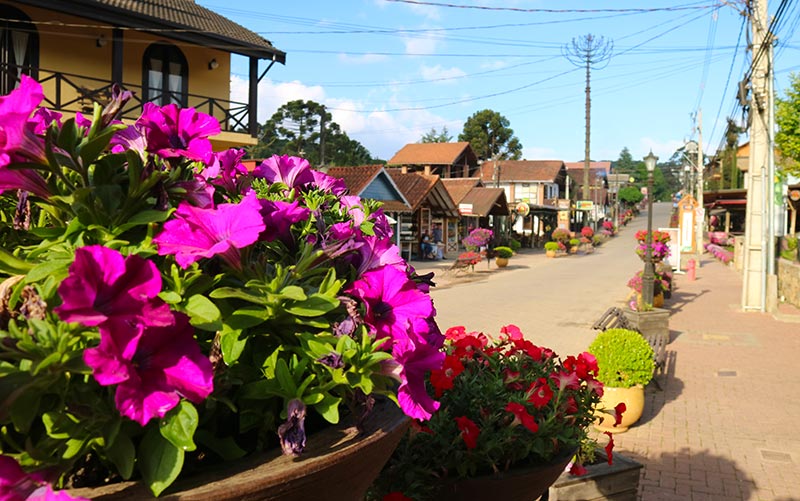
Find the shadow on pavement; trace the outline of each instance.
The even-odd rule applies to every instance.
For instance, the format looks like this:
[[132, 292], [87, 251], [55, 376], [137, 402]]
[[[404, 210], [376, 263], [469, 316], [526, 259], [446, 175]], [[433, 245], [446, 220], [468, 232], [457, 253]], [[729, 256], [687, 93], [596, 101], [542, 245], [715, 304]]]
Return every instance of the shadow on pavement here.
[[683, 306], [710, 292], [710, 289], [704, 289], [698, 293], [681, 292], [679, 288], [678, 290], [672, 292], [671, 297], [666, 305], [672, 313], [678, 312], [682, 310]]
[[669, 402], [676, 400], [681, 394], [685, 384], [679, 379], [675, 377], [675, 365], [676, 353], [667, 349], [667, 355], [665, 363], [665, 369], [663, 374], [656, 374], [653, 380], [645, 389], [645, 404], [642, 416], [636, 425], [639, 426], [646, 424], [659, 414], [665, 405]]

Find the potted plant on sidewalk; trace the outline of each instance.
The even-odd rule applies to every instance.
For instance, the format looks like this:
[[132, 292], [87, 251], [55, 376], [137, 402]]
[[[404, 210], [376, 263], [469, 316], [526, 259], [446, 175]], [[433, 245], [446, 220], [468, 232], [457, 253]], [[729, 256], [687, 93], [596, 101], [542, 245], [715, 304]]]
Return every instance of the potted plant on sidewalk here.
[[513, 250], [509, 247], [503, 246], [499, 246], [494, 248], [495, 257], [495, 261], [497, 266], [502, 268], [507, 266], [510, 258], [513, 256]]
[[390, 492], [400, 493], [413, 499], [439, 499], [482, 500], [494, 497], [510, 501], [536, 499], [558, 476], [574, 456], [577, 465], [584, 459], [578, 447], [591, 441], [587, 429], [594, 419], [593, 410], [600, 400], [602, 386], [595, 377], [598, 369], [593, 356], [587, 353], [561, 359], [549, 349], [537, 346], [527, 340], [516, 326], [510, 325], [502, 328], [499, 340], [493, 340], [481, 333], [467, 333], [465, 327], [453, 327], [446, 332], [446, 358], [442, 370], [433, 370], [427, 383], [441, 404], [428, 423], [414, 423], [376, 483], [374, 497], [378, 499]]
[[544, 248], [546, 252], [546, 256], [549, 258], [555, 258], [557, 253], [559, 249], [559, 242], [551, 241], [544, 244]]
[[597, 378], [605, 386], [601, 401], [601, 408], [612, 409], [623, 403], [625, 410], [621, 423], [616, 423], [612, 417], [602, 413], [598, 413], [598, 421], [595, 426], [602, 431], [614, 433], [625, 431], [641, 417], [644, 405], [644, 386], [652, 379], [655, 368], [653, 350], [640, 333], [631, 330], [614, 328], [599, 333], [587, 350], [596, 358], [599, 370]]
[[[128, 499], [161, 494], [181, 476], [181, 489], [201, 489], [203, 499], [237, 499], [267, 495], [277, 485], [283, 499], [314, 496], [311, 492], [292, 492], [291, 482], [321, 471], [342, 455], [369, 463], [345, 467], [351, 495], [364, 492], [409, 423], [391, 399], [409, 416], [425, 419], [438, 407], [424, 391], [424, 372], [440, 368], [444, 357], [427, 282], [416, 276], [391, 243], [391, 224], [376, 204], [346, 195], [343, 182], [312, 169], [303, 158], [274, 156], [249, 172], [241, 162], [243, 150], [213, 152], [209, 138], [221, 130], [215, 118], [193, 110], [147, 103], [136, 124], [124, 125], [116, 116], [132, 95], [115, 89], [113, 102], [88, 117], [66, 118], [38, 106], [44, 98], [41, 86], [23, 74], [18, 88], [0, 99], [0, 186], [3, 190], [0, 249], [0, 428], [0, 491], [24, 499], [36, 492], [56, 487], [92, 487], [75, 495], [91, 497], [116, 490]], [[359, 448], [379, 435], [388, 439], [381, 452]], [[323, 464], [310, 454], [295, 462], [307, 447], [332, 460]], [[393, 416], [373, 428], [370, 419], [387, 412]], [[317, 446], [317, 434], [333, 429], [324, 446]], [[240, 471], [219, 477], [240, 465], [257, 475]], [[273, 464], [291, 472], [275, 476]], [[320, 482], [308, 482], [306, 488], [327, 488]], [[216, 481], [213, 489], [203, 487], [208, 477]]]

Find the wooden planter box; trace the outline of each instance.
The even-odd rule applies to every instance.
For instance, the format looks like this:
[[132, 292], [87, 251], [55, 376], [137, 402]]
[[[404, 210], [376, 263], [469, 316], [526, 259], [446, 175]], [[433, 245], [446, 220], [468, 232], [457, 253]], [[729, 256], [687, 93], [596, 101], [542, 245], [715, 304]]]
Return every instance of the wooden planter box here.
[[654, 308], [650, 311], [635, 311], [625, 308], [623, 311], [627, 319], [635, 329], [639, 330], [645, 337], [652, 335], [664, 339], [665, 344], [670, 343], [669, 324], [669, 310], [658, 308]]
[[580, 476], [573, 476], [566, 472], [562, 473], [554, 484], [550, 487], [548, 501], [597, 501], [601, 500], [618, 501], [636, 501], [640, 472], [643, 465], [636, 461], [616, 453], [613, 456], [613, 465], [607, 465], [607, 456], [603, 450], [598, 449], [596, 457], [598, 463], [587, 466], [587, 474]]

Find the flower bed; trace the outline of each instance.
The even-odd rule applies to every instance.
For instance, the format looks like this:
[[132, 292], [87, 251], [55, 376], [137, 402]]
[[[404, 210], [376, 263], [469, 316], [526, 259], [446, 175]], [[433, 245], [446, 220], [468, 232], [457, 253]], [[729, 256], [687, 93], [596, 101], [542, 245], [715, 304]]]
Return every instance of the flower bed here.
[[733, 252], [730, 251], [717, 244], [711, 243], [705, 244], [705, 249], [710, 253], [716, 258], [726, 264], [729, 264], [733, 259]]

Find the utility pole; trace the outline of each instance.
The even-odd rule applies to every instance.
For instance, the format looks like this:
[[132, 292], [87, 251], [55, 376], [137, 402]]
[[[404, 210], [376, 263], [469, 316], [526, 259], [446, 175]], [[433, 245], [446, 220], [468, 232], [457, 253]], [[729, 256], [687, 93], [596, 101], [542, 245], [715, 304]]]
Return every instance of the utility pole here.
[[579, 39], [573, 38], [571, 43], [563, 49], [564, 56], [573, 64], [579, 67], [585, 67], [586, 76], [585, 97], [585, 142], [583, 184], [582, 196], [585, 201], [589, 199], [590, 140], [591, 108], [591, 95], [590, 78], [591, 68], [600, 69], [605, 67], [610, 59], [613, 48], [613, 41], [607, 41], [602, 37], [596, 37], [590, 33]]
[[697, 162], [697, 179], [696, 198], [699, 210], [703, 217], [696, 217], [696, 247], [699, 257], [703, 252], [703, 232], [705, 224], [704, 205], [703, 193], [704, 189], [704, 159], [702, 139], [702, 110], [698, 108], [697, 123], [698, 139]]
[[751, 46], [752, 60], [750, 75], [749, 132], [750, 139], [749, 165], [746, 180], [747, 192], [746, 225], [745, 230], [742, 302], [742, 309], [746, 311], [766, 311], [777, 306], [777, 280], [773, 273], [770, 277], [770, 270], [774, 270], [774, 257], [772, 240], [774, 220], [771, 216], [773, 192], [774, 166], [770, 161], [773, 156], [772, 134], [769, 129], [774, 111], [771, 92], [772, 64], [770, 47], [773, 42], [768, 26], [767, 0], [750, 0], [748, 12], [752, 36]]

